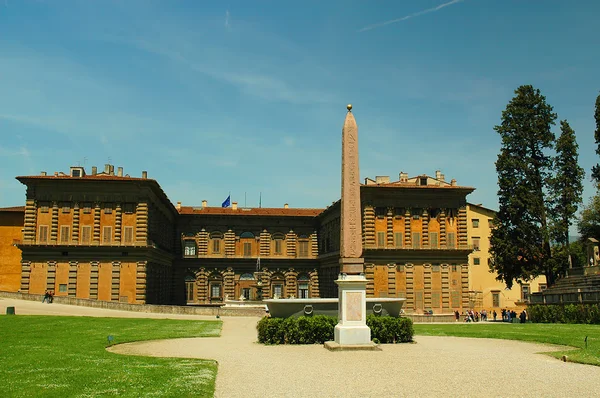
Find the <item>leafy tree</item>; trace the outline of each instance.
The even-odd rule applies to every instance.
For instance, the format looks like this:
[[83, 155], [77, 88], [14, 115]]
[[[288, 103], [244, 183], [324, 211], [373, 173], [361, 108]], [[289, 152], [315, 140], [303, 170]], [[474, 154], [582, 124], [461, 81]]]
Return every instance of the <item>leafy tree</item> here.
[[[595, 104], [595, 111], [594, 115], [596, 124], [596, 129], [594, 133], [595, 143], [597, 144], [596, 153], [600, 156], [600, 95], [598, 95]], [[600, 165], [596, 164], [596, 165], [592, 167], [592, 179], [595, 180], [597, 185], [600, 185]]]
[[[553, 242], [564, 248], [569, 248], [569, 229], [579, 205], [582, 201], [584, 170], [578, 165], [578, 145], [576, 141], [575, 133], [566, 120], [560, 121], [561, 129], [561, 134], [556, 142], [555, 149], [557, 154], [555, 158], [555, 177], [551, 179], [550, 190], [550, 194], [552, 199], [551, 214], [553, 224], [551, 234]], [[568, 249], [566, 253], [568, 257]]]
[[551, 130], [557, 116], [540, 91], [528, 85], [518, 87], [513, 98], [502, 113], [502, 123], [494, 128], [501, 135], [502, 145], [496, 164], [499, 189], [499, 211], [496, 216], [495, 225], [490, 241], [493, 260], [489, 267], [498, 274], [498, 279], [504, 281], [508, 288], [512, 287], [513, 281], [518, 279], [529, 280], [541, 274], [545, 274], [549, 285], [554, 284], [556, 272], [551, 258], [550, 235], [545, 194], [549, 187], [552, 157], [546, 153], [553, 145], [555, 137]]
[[587, 206], [584, 206], [579, 220], [577, 224], [578, 230], [581, 236], [581, 240], [585, 240], [590, 237], [600, 240], [600, 195], [595, 195], [590, 200]]

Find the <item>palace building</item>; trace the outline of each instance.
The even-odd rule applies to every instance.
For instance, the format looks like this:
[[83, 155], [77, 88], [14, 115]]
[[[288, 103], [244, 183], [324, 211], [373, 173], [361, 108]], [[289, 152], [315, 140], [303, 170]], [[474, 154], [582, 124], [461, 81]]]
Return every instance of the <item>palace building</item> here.
[[[230, 207], [211, 207], [205, 200], [197, 207], [173, 205], [157, 182], [142, 172], [141, 178], [124, 175], [122, 169], [107, 164], [101, 173], [93, 166], [89, 175], [83, 167], [71, 167], [70, 172], [17, 177], [26, 187], [25, 207], [0, 209], [0, 290], [36, 294], [51, 290], [58, 296], [142, 304], [197, 304], [269, 298], [337, 297], [337, 288], [334, 282], [339, 275], [340, 201], [324, 209], [274, 208], [242, 208], [234, 201]], [[411, 177], [401, 171], [397, 182], [385, 177], [367, 178], [361, 186], [363, 243], [368, 297], [406, 297], [406, 312], [431, 311], [441, 313], [473, 308], [475, 304], [496, 305], [494, 291], [485, 289], [474, 281], [487, 266], [486, 259], [477, 260], [473, 253], [489, 236], [489, 229], [474, 231], [470, 214], [481, 214], [478, 225], [486, 225], [494, 212], [467, 203], [467, 197], [474, 189], [449, 181], [439, 171], [433, 176], [422, 175]]]

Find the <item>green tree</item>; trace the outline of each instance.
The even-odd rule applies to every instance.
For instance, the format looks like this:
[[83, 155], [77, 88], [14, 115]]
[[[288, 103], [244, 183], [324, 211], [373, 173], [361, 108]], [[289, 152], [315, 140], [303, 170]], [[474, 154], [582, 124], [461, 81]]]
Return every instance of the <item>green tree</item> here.
[[[582, 202], [583, 180], [585, 173], [578, 163], [578, 145], [576, 141], [575, 133], [566, 120], [560, 121], [561, 129], [561, 134], [557, 140], [555, 146], [556, 154], [554, 167], [555, 171], [555, 175], [550, 184], [550, 193], [552, 200], [551, 212], [552, 224], [552, 231], [551, 235], [553, 242], [564, 248], [569, 248], [569, 229], [578, 209], [578, 205]], [[565, 254], [568, 256], [568, 249]]]
[[[600, 95], [596, 98], [595, 107], [595, 111], [594, 115], [596, 124], [596, 129], [594, 133], [595, 142], [597, 146], [596, 150], [596, 154], [600, 155]], [[592, 178], [596, 183], [598, 187], [600, 184], [600, 165], [596, 164], [596, 165], [592, 167]]]
[[579, 219], [577, 223], [577, 227], [582, 240], [584, 241], [588, 238], [594, 238], [600, 240], [600, 195], [595, 195], [589, 201], [588, 205], [584, 206]]
[[498, 279], [504, 281], [509, 289], [516, 279], [529, 280], [544, 273], [550, 286], [554, 283], [556, 273], [551, 258], [550, 235], [545, 193], [549, 188], [552, 166], [552, 157], [546, 152], [552, 149], [555, 137], [551, 130], [557, 116], [540, 91], [528, 85], [518, 87], [514, 96], [502, 113], [502, 123], [494, 128], [502, 138], [502, 146], [496, 162], [499, 190], [499, 209], [490, 241], [493, 260], [489, 267], [498, 274]]

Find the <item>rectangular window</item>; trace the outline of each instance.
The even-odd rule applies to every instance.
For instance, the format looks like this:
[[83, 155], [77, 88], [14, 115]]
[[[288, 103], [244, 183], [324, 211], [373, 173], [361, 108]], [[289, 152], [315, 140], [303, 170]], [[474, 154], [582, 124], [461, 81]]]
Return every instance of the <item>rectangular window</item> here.
[[500, 293], [498, 292], [492, 292], [493, 307], [500, 307]]
[[187, 302], [193, 302], [194, 300], [194, 286], [195, 282], [193, 281], [187, 281], [186, 284], [186, 294]]
[[480, 237], [472, 237], [473, 250], [478, 251], [480, 250]]
[[431, 307], [434, 308], [439, 308], [441, 307], [440, 292], [437, 292], [435, 291], [431, 293]]
[[547, 284], [544, 284], [540, 283], [539, 286], [539, 291], [542, 292], [546, 290], [547, 286]]
[[421, 247], [421, 241], [420, 243], [421, 238], [421, 234], [418, 232], [413, 232], [412, 235], [412, 248], [415, 249], [420, 249]]
[[112, 204], [108, 203], [107, 203], [104, 207], [104, 214], [112, 214], [112, 209], [113, 211]]
[[308, 243], [310, 242], [306, 241], [300, 241], [299, 244], [299, 257], [307, 257], [309, 256], [308, 247], [309, 249]]
[[456, 247], [456, 234], [453, 232], [447, 234], [447, 248], [450, 249], [455, 249]]
[[70, 209], [70, 204], [68, 203], [63, 203], [62, 206], [62, 213], [70, 213], [71, 207]]
[[63, 243], [68, 243], [69, 241], [69, 234], [70, 230], [69, 226], [61, 226], [60, 233], [60, 242]]
[[452, 267], [452, 272], [459, 272], [460, 270], [458, 266], [459, 265], [453, 264], [452, 263], [451, 269]]
[[385, 247], [385, 232], [377, 232], [377, 247]]
[[112, 227], [110, 226], [104, 226], [103, 229], [103, 243], [106, 244], [110, 244], [112, 241]]
[[437, 249], [439, 245], [438, 237], [438, 233], [436, 232], [430, 232], [429, 234], [430, 244], [430, 248], [435, 249]]
[[124, 242], [125, 244], [129, 244], [133, 243], [133, 227], [131, 226], [128, 226], [124, 227]]
[[394, 232], [394, 237], [395, 247], [398, 248], [402, 248], [403, 246], [403, 233], [401, 232], [396, 232], [395, 234]]
[[46, 225], [40, 225], [39, 230], [39, 235], [38, 239], [40, 243], [47, 243], [48, 239], [48, 226]]
[[64, 293], [68, 292], [67, 291], [67, 284], [59, 284], [59, 292]]
[[494, 224], [493, 223], [493, 219], [488, 219], [488, 225], [490, 229], [493, 228]]
[[298, 287], [299, 291], [298, 298], [310, 298], [308, 297], [309, 291], [309, 284], [307, 283], [299, 283]]
[[281, 284], [274, 284], [273, 287], [273, 298], [282, 298], [283, 290], [283, 285]]
[[84, 203], [83, 206], [83, 213], [86, 214], [91, 214], [91, 203]]
[[432, 267], [432, 272], [440, 272], [440, 265], [438, 264], [433, 264]]
[[195, 256], [196, 254], [196, 242], [192, 240], [185, 240], [184, 243], [184, 256], [188, 257], [189, 256]]
[[81, 229], [81, 243], [90, 243], [91, 239], [91, 226], [82, 226]]
[[398, 272], [404, 272], [404, 264], [398, 264], [397, 267]]
[[474, 257], [473, 260], [473, 264], [476, 265], [480, 265], [480, 258], [478, 257]]
[[213, 253], [215, 254], [219, 254], [221, 251], [221, 240], [219, 239], [213, 239], [212, 243], [213, 247]]
[[252, 246], [251, 242], [244, 242], [243, 245], [243, 255], [246, 257], [248, 257], [252, 255]]
[[246, 300], [250, 300], [250, 293], [251, 289], [249, 288], [243, 288], [242, 291], [242, 295]]
[[274, 244], [274, 254], [277, 255], [281, 255], [283, 252], [283, 240], [281, 239], [275, 239]]
[[211, 299], [220, 299], [221, 297], [221, 284], [216, 284], [216, 283], [211, 285]]
[[478, 228], [479, 226], [479, 219], [472, 219], [472, 227], [474, 228]]
[[521, 287], [521, 298], [523, 302], [528, 302], [529, 300], [530, 289], [530, 285], [528, 284], [522, 284]]

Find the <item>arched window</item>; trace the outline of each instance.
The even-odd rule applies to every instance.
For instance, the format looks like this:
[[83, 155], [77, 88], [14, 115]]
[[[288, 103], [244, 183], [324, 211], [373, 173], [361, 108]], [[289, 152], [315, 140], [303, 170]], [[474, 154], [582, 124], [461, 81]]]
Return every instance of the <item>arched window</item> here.
[[255, 235], [251, 232], [244, 232], [240, 234], [240, 236], [242, 247], [242, 253], [244, 257], [248, 257], [252, 256], [252, 251], [253, 243]]
[[298, 236], [298, 243], [297, 241], [298, 247], [298, 257], [308, 257], [309, 255], [309, 240], [307, 235], [306, 234], [302, 234]]
[[245, 231], [247, 232], [244, 232], [240, 234], [240, 238], [253, 238], [256, 236], [251, 232]]
[[301, 274], [297, 276], [298, 288], [298, 298], [309, 298], [309, 285], [310, 279], [308, 275], [306, 274]]
[[195, 257], [196, 255], [196, 244], [195, 240], [184, 240], [184, 257]]
[[245, 273], [240, 276], [240, 280], [254, 280], [254, 278], [253, 274], [249, 273]]

